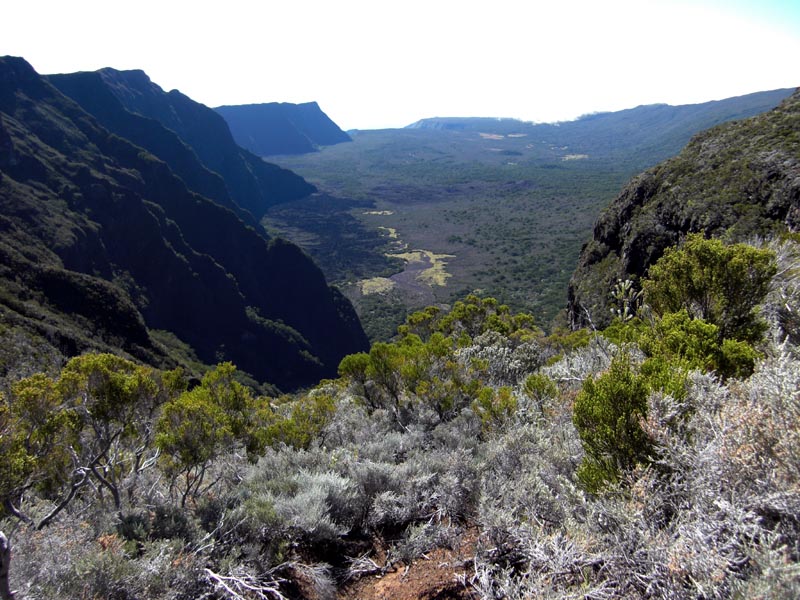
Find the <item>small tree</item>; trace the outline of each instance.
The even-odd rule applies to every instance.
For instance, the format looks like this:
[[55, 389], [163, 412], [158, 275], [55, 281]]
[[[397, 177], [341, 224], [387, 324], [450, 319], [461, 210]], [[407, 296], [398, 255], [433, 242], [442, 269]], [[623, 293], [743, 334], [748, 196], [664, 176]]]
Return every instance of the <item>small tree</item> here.
[[308, 449], [315, 440], [319, 438], [326, 425], [331, 421], [336, 409], [335, 399], [331, 395], [317, 392], [312, 392], [298, 398], [283, 406], [283, 410], [279, 412], [274, 411], [266, 404], [262, 410], [261, 427], [257, 434], [262, 448], [269, 446], [275, 447], [283, 444], [298, 449]]
[[545, 417], [545, 406], [546, 402], [558, 396], [558, 390], [556, 384], [546, 375], [539, 373], [534, 373], [527, 378], [524, 385], [525, 394], [534, 402], [541, 416]]
[[18, 505], [26, 489], [34, 489], [55, 502], [54, 508], [38, 524], [39, 529], [50, 522], [91, 482], [96, 483], [97, 496], [102, 501], [105, 493], [110, 494], [115, 508], [120, 510], [123, 500], [122, 490], [127, 488], [127, 499], [132, 500], [140, 471], [152, 463], [152, 426], [155, 410], [181, 387], [182, 377], [179, 371], [162, 373], [110, 354], [86, 354], [69, 360], [56, 380], [39, 373], [14, 383], [10, 400], [0, 410], [0, 444], [5, 460], [0, 472], [0, 493], [6, 510], [24, 520], [29, 520]]
[[208, 389], [203, 387], [197, 387], [165, 405], [157, 425], [156, 443], [162, 452], [162, 461], [165, 471], [171, 478], [171, 487], [173, 491], [180, 486], [181, 506], [185, 505], [187, 499], [201, 492], [207, 470], [211, 463], [232, 441], [232, 432], [224, 411], [213, 399]]
[[517, 401], [510, 387], [504, 386], [496, 390], [486, 386], [480, 390], [472, 404], [472, 410], [477, 414], [481, 421], [482, 434], [485, 435], [502, 430], [512, 420], [517, 409]]
[[371, 398], [367, 385], [368, 378], [367, 373], [370, 363], [370, 356], [363, 352], [348, 355], [343, 358], [338, 368], [338, 373], [340, 377], [348, 380], [355, 386], [356, 393], [364, 397], [372, 409], [377, 408], [377, 404]]
[[188, 498], [196, 496], [214, 484], [205, 482], [205, 475], [214, 458], [237, 445], [244, 447], [252, 456], [263, 448], [263, 436], [259, 430], [269, 418], [269, 408], [265, 400], [253, 398], [251, 391], [236, 380], [236, 366], [226, 361], [204, 375], [200, 385], [164, 405], [156, 426], [156, 444], [162, 452], [162, 463], [171, 480], [172, 491], [181, 487], [181, 505], [185, 504]]
[[[162, 374], [149, 367], [138, 365], [113, 354], [87, 354], [71, 359], [61, 372], [57, 387], [63, 403], [80, 418], [81, 434], [76, 448], [83, 465], [112, 497], [115, 508], [119, 509], [122, 502], [121, 489], [124, 479], [135, 487], [139, 471], [146, 461], [145, 456], [152, 449], [153, 423], [156, 412], [165, 401], [180, 391], [183, 383], [182, 373], [178, 371]], [[129, 488], [129, 498], [133, 497], [133, 489]]]
[[250, 434], [253, 409], [255, 401], [249, 388], [238, 382], [235, 378], [237, 368], [230, 361], [220, 364], [214, 369], [205, 374], [202, 379], [201, 387], [207, 391], [211, 401], [223, 410], [227, 419], [227, 424], [234, 436], [245, 441]]
[[[20, 501], [27, 490], [36, 490], [46, 497], [57, 500], [57, 510], [53, 511], [53, 517], [71, 501], [78, 490], [88, 482], [86, 471], [72, 471], [78, 466], [73, 459], [72, 447], [76, 444], [80, 429], [79, 420], [74, 412], [64, 409], [54, 381], [43, 374], [36, 374], [13, 384], [11, 399], [0, 398], [2, 405], [0, 409], [0, 451], [3, 457], [0, 463], [0, 493], [5, 511], [26, 522], [32, 521], [23, 511]], [[71, 482], [70, 489], [62, 495], [62, 487]]]

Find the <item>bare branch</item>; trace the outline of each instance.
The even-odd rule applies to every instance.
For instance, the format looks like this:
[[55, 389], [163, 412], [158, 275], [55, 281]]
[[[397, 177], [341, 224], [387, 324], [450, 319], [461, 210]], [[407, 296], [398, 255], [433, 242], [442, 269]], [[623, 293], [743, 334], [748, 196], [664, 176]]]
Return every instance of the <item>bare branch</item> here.
[[[287, 600], [287, 597], [281, 594], [279, 590], [277, 581], [272, 581], [268, 583], [261, 583], [253, 576], [246, 574], [227, 576], [220, 575], [207, 568], [204, 571], [209, 579], [215, 586], [220, 591], [226, 594], [228, 598], [235, 600], [247, 600], [252, 597], [253, 593], [258, 600]], [[244, 597], [245, 593], [249, 594]]]
[[86, 484], [88, 479], [88, 470], [84, 469], [81, 469], [77, 471], [81, 478], [73, 483], [67, 496], [47, 515], [43, 518], [35, 529], [40, 530], [46, 526], [71, 502], [78, 490]]

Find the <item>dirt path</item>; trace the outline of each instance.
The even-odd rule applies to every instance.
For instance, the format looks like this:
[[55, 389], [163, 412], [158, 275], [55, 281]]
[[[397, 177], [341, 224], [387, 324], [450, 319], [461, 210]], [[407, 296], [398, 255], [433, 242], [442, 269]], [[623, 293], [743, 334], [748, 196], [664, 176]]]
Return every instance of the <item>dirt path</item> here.
[[469, 600], [476, 600], [480, 597], [464, 582], [468, 582], [471, 575], [477, 537], [477, 530], [471, 530], [466, 533], [457, 549], [453, 550], [441, 548], [432, 551], [408, 565], [396, 565], [395, 569], [381, 576], [367, 576], [348, 586], [339, 593], [337, 600], [446, 600], [450, 599]]

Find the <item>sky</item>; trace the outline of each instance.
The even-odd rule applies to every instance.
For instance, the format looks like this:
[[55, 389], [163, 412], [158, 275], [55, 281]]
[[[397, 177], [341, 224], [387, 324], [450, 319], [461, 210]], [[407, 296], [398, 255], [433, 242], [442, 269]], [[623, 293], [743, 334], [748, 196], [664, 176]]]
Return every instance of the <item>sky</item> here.
[[23, 56], [41, 74], [94, 70], [103, 67], [142, 69], [165, 90], [177, 89], [205, 105], [316, 101], [343, 130], [402, 127], [428, 116], [508, 117], [537, 122], [563, 121], [594, 112], [617, 110], [651, 103], [686, 104], [715, 100], [758, 91], [800, 86], [800, 0], [548, 0], [401, 0], [225, 0], [136, 0], [28, 0], [4, 4], [0, 25], [0, 55]]

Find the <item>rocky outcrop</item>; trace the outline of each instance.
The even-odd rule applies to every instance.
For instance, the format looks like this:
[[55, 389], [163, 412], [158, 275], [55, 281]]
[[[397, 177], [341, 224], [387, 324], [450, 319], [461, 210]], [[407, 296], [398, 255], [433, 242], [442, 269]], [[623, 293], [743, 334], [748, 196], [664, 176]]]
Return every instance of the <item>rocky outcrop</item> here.
[[640, 279], [668, 247], [678, 243], [691, 231], [732, 241], [740, 241], [800, 227], [800, 94], [799, 90], [774, 109], [756, 117], [720, 125], [695, 136], [679, 155], [634, 178], [604, 212], [595, 224], [593, 237], [584, 247], [569, 286], [568, 310], [572, 326], [605, 325], [610, 321], [609, 293], [617, 278]]

